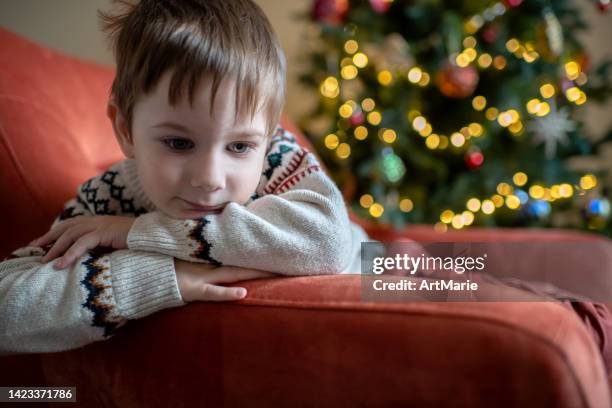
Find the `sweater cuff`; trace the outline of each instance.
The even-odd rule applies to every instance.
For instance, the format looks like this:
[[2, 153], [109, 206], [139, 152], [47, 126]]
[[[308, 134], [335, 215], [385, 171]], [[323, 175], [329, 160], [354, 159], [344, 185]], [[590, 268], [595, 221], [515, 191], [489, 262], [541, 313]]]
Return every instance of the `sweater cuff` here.
[[177, 281], [173, 257], [152, 253], [129, 251], [115, 251], [111, 257], [112, 285], [117, 306], [120, 314], [127, 319], [138, 319], [163, 309], [185, 305], [180, 294]]
[[181, 224], [176, 220], [170, 220], [159, 212], [155, 211], [137, 217], [130, 230], [127, 237], [127, 245], [128, 249], [133, 250], [159, 253], [176, 257], [181, 257], [184, 249], [189, 247], [189, 241], [187, 237], [183, 237], [184, 232], [181, 228]]

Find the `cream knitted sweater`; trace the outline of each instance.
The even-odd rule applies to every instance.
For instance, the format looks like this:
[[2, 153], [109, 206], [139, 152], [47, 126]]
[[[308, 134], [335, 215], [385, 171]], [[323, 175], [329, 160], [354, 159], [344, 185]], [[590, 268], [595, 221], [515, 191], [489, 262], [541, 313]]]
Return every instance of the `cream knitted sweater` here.
[[138, 179], [134, 161], [128, 159], [111, 166], [106, 172], [87, 181], [79, 187], [76, 198], [68, 201], [53, 226], [75, 216], [116, 215], [137, 217], [128, 235], [128, 250], [97, 248], [83, 256], [70, 268], [54, 270], [51, 263], [43, 264], [39, 261], [49, 248], [22, 247], [0, 264], [0, 353], [63, 351], [106, 339], [129, 320], [143, 317], [162, 309], [184, 305], [178, 288], [174, 266], [174, 258], [190, 261], [253, 268], [289, 275], [358, 273], [360, 269], [360, 243], [369, 239], [362, 229], [349, 221], [345, 205], [338, 189], [322, 170], [314, 155], [298, 145], [291, 134], [278, 127], [270, 142], [261, 179], [255, 193], [245, 205], [230, 203], [219, 213], [192, 220], [173, 219], [158, 211], [145, 194]]

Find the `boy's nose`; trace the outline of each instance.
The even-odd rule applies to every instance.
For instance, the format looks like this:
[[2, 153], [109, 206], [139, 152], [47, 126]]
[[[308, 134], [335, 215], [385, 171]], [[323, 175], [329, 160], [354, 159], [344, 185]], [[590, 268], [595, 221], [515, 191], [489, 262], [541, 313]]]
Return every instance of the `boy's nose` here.
[[225, 178], [224, 173], [220, 165], [213, 160], [205, 160], [203, 164], [201, 161], [191, 173], [191, 178], [190, 183], [192, 187], [204, 189], [204, 191], [211, 192], [224, 189], [225, 187]]

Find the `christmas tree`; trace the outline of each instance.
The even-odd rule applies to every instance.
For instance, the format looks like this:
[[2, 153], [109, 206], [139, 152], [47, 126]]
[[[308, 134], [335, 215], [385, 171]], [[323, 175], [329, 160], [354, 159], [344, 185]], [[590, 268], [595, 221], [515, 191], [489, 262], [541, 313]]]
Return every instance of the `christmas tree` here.
[[[531, 226], [587, 229], [611, 236], [609, 191], [602, 185], [605, 170], [586, 172], [570, 167], [568, 159], [580, 156], [596, 156], [604, 143], [612, 140], [612, 131], [604, 135], [588, 135], [576, 114], [586, 104], [606, 100], [610, 95], [609, 61], [593, 68], [576, 34], [587, 27], [574, 2], [562, 0], [448, 1], [430, 0], [316, 0], [311, 13], [313, 32], [309, 47], [307, 70], [300, 79], [318, 93], [319, 101], [315, 110], [300, 120], [300, 126], [315, 144], [316, 150], [358, 216], [398, 227], [413, 223], [433, 224], [439, 231], [477, 226]], [[605, 12], [610, 0], [598, 0], [592, 4]]]

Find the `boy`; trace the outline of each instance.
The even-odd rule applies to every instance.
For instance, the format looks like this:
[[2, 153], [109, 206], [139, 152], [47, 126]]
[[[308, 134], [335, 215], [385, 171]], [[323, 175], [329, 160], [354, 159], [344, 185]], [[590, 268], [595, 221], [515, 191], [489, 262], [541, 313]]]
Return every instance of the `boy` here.
[[250, 0], [164, 1], [143, 0], [135, 6], [119, 0], [125, 7], [123, 14], [102, 16], [116, 53], [117, 71], [107, 110], [116, 137], [126, 159], [81, 185], [76, 198], [68, 202], [48, 233], [18, 251], [0, 265], [0, 352], [49, 352], [70, 349], [110, 337], [124, 322], [195, 300], [236, 300], [246, 296], [245, 288], [227, 288], [216, 284], [284, 274], [292, 275], [358, 272], [360, 242], [368, 239], [364, 231], [349, 221], [341, 194], [311, 153], [299, 146], [292, 135], [277, 126], [284, 100], [285, 59], [265, 14]]

